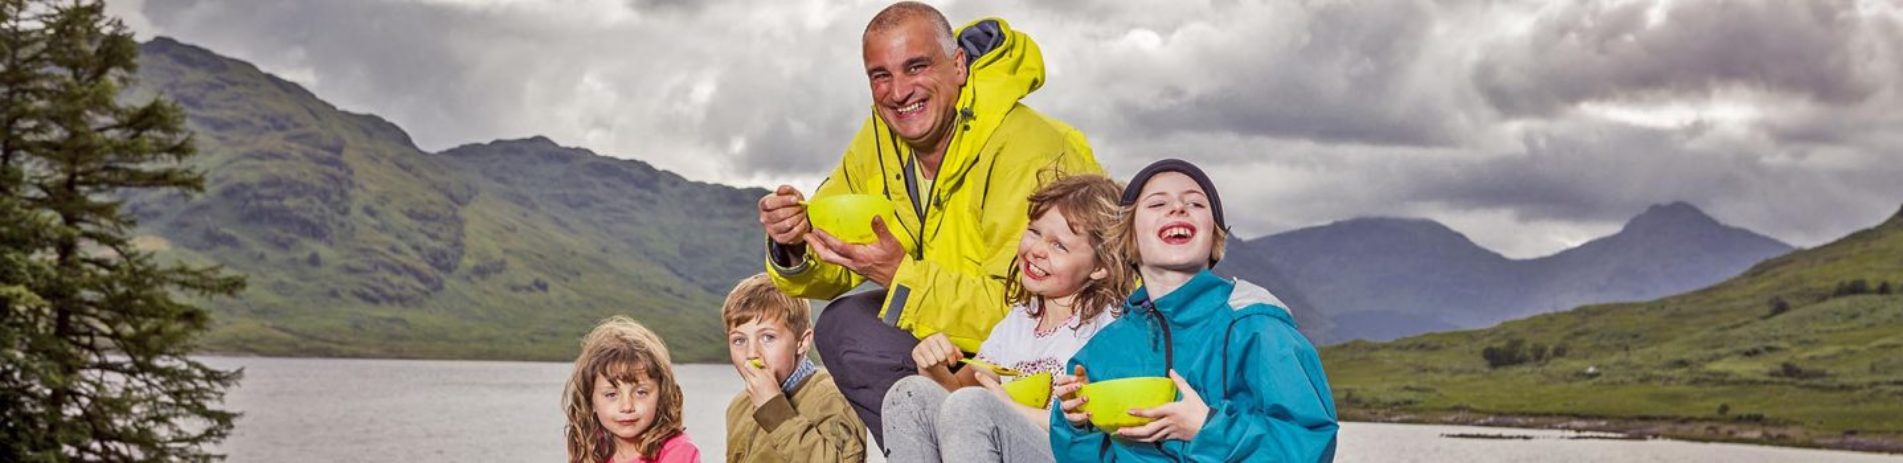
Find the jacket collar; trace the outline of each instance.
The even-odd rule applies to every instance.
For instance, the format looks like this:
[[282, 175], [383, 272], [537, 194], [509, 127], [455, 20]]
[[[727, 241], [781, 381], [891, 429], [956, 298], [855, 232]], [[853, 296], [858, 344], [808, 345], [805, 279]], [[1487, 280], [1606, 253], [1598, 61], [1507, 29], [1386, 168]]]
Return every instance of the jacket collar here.
[[803, 385], [806, 380], [817, 372], [817, 368], [810, 358], [802, 356], [799, 363], [792, 374], [784, 381], [779, 385], [783, 393], [790, 397]]
[[1126, 302], [1132, 308], [1137, 311], [1156, 310], [1174, 326], [1191, 326], [1199, 324], [1214, 316], [1231, 310], [1228, 299], [1232, 283], [1204, 269], [1169, 294], [1153, 300], [1149, 296], [1147, 286], [1138, 288]]

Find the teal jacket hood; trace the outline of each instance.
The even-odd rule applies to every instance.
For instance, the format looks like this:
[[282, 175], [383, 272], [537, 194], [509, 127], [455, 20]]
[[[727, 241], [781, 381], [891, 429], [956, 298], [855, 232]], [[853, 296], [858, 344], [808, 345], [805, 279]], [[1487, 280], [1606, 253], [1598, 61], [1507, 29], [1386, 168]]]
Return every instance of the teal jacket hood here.
[[1099, 332], [1067, 363], [1066, 372], [1083, 366], [1090, 381], [1149, 376], [1166, 376], [1172, 368], [1203, 398], [1211, 413], [1203, 426], [1191, 441], [1171, 440], [1156, 444], [1126, 441], [1091, 427], [1072, 427], [1054, 406], [1051, 415], [1051, 444], [1059, 461], [1195, 461], [1332, 462], [1337, 440], [1338, 421], [1328, 382], [1315, 348], [1300, 334], [1286, 305], [1264, 288], [1239, 280], [1226, 280], [1205, 270], [1166, 296], [1150, 298], [1147, 287], [1136, 290], [1123, 305], [1124, 314]]

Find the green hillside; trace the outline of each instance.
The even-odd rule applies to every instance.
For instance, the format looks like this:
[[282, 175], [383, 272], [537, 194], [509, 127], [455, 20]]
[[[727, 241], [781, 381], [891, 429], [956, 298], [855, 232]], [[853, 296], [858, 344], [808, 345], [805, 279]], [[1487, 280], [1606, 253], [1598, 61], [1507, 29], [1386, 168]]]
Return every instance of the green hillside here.
[[1642, 429], [1641, 433], [1693, 439], [1761, 441], [1788, 444], [1903, 451], [1903, 315], [1903, 213], [1884, 223], [1814, 249], [1802, 250], [1760, 263], [1740, 276], [1705, 289], [1643, 303], [1596, 305], [1504, 323], [1488, 329], [1422, 335], [1384, 343], [1357, 342], [1324, 348], [1322, 353], [1343, 417], [1353, 419], [1524, 424], [1536, 421], [1501, 420], [1500, 416], [1541, 416], [1573, 419], [1571, 427], [1596, 427], [1577, 418], [1612, 419], [1601, 428]]
[[208, 175], [206, 193], [189, 198], [172, 195], [129, 198], [129, 206], [140, 219], [141, 243], [170, 259], [222, 264], [249, 277], [249, 289], [237, 299], [209, 300], [218, 324], [206, 341], [208, 350], [276, 355], [529, 359], [571, 359], [579, 338], [595, 321], [612, 314], [630, 314], [663, 334], [682, 361], [723, 359], [718, 305], [732, 281], [758, 270], [761, 238], [750, 206], [764, 191], [693, 182], [636, 161], [609, 158], [537, 138], [464, 146], [441, 153], [421, 152], [400, 128], [374, 116], [342, 112], [296, 85], [261, 72], [252, 65], [161, 37], [142, 46], [138, 81], [127, 97], [166, 96], [186, 109], [202, 155], [193, 162]]

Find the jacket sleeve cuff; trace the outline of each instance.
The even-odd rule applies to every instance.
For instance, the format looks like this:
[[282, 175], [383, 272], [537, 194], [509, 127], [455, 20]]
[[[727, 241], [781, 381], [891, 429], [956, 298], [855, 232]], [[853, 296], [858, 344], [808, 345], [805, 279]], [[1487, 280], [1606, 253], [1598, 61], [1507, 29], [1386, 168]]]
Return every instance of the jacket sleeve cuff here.
[[779, 276], [790, 276], [802, 273], [811, 267], [810, 255], [803, 246], [792, 246], [779, 244], [770, 238], [766, 238], [768, 263]]
[[914, 286], [913, 282], [918, 278], [916, 273], [921, 272], [920, 263], [908, 258], [902, 260], [898, 268], [894, 273], [893, 280], [887, 292], [887, 297], [879, 314], [880, 320], [887, 325], [903, 329], [911, 324], [906, 317], [906, 313], [911, 304], [911, 300], [915, 298], [913, 293]]
[[789, 399], [783, 396], [776, 396], [755, 410], [752, 415], [757, 424], [767, 433], [771, 433], [784, 422], [795, 417], [797, 413], [791, 405]]

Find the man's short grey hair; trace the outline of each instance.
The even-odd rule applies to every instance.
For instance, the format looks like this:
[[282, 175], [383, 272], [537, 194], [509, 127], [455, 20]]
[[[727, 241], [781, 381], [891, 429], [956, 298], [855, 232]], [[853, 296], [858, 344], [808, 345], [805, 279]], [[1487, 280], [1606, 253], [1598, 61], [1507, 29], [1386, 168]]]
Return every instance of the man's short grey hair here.
[[863, 35], [868, 37], [875, 33], [889, 30], [913, 20], [928, 20], [934, 28], [934, 34], [947, 57], [954, 56], [957, 49], [950, 24], [940, 11], [929, 5], [915, 1], [902, 1], [891, 5], [881, 10], [868, 24]]

